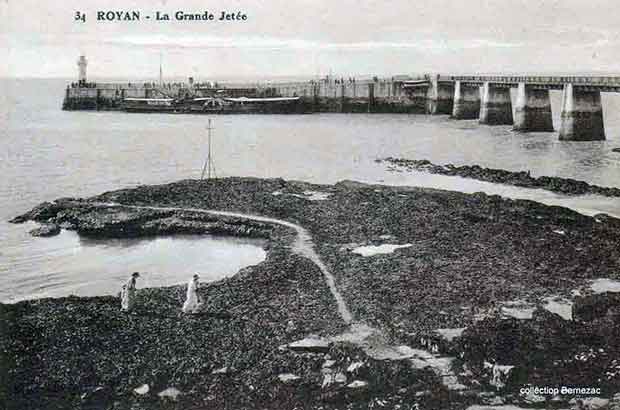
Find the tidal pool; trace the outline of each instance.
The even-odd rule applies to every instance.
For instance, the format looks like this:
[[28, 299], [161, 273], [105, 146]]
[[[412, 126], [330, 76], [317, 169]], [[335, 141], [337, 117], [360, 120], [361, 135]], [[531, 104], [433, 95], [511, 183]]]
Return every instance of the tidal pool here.
[[195, 272], [200, 274], [202, 282], [209, 282], [233, 275], [240, 269], [265, 260], [264, 240], [202, 235], [185, 235], [135, 239], [121, 239], [99, 240], [82, 238], [74, 232], [64, 230], [57, 236], [49, 238], [31, 238], [26, 232], [36, 225], [30, 223], [15, 226], [23, 231], [22, 241], [29, 242], [30, 254], [13, 253], [11, 248], [4, 248], [0, 257], [0, 268], [3, 278], [3, 285], [0, 291], [0, 302], [10, 303], [22, 300], [46, 297], [115, 295], [132, 272], [137, 271], [141, 273], [137, 288], [169, 286], [187, 282]]

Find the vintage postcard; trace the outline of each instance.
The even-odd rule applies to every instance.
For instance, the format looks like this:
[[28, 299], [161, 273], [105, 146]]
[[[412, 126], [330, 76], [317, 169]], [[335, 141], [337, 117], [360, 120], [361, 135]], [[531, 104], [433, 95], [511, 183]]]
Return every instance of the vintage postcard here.
[[0, 8], [0, 408], [14, 410], [81, 409], [378, 409], [427, 410], [620, 409], [620, 31], [615, 1], [472, 0], [316, 1], [83, 0], [53, 2], [2, 0]]

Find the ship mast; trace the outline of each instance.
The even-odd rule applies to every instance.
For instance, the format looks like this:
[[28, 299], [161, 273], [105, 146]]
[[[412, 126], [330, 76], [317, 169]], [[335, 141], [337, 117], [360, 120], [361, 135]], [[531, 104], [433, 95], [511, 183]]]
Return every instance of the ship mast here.
[[163, 76], [162, 59], [162, 53], [160, 50], [160, 57], [159, 74], [159, 83], [160, 87], [163, 86]]
[[205, 172], [207, 174], [207, 178], [209, 181], [212, 177], [217, 178], [215, 167], [212, 156], [211, 142], [212, 138], [211, 132], [214, 128], [212, 126], [212, 120], [208, 118], [208, 124], [207, 128], [208, 132], [208, 151], [207, 158], [203, 166], [201, 177], [201, 180], [203, 180], [205, 176]]

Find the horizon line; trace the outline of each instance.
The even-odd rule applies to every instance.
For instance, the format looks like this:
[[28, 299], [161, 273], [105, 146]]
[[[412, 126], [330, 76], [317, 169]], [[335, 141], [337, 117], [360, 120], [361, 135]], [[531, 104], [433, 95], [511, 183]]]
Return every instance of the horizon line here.
[[[620, 76], [620, 71], [595, 70], [583, 71], [557, 71], [549, 70], [534, 72], [509, 71], [479, 72], [474, 73], [463, 71], [456, 71], [449, 73], [442, 73], [435, 71], [429, 70], [426, 71], [392, 74], [379, 73], [375, 74], [370, 73], [342, 74], [335, 73], [329, 74], [290, 74], [271, 76], [236, 75], [216, 76], [174, 75], [162, 78], [172, 81], [193, 77], [194, 79], [199, 78], [205, 81], [216, 81], [242, 79], [260, 81], [265, 81], [270, 79], [293, 78], [324, 78], [328, 76], [334, 78], [341, 78], [358, 77], [362, 78], [375, 76], [382, 78], [409, 76], [413, 77], [428, 74], [452, 75], [465, 76], [469, 75], [484, 76], [503, 75], [526, 76], [561, 75], [580, 75], [584, 76], [591, 75]], [[73, 76], [61, 76], [53, 75], [49, 76], [29, 75], [24, 75], [17, 76], [11, 75], [0, 75], [0, 79], [11, 79], [26, 80], [30, 79], [41, 80], [73, 80], [77, 82], [77, 78]], [[98, 75], [90, 77], [94, 80], [108, 80], [113, 79], [119, 81], [124, 79], [131, 80], [140, 80], [142, 81], [159, 80], [158, 74], [153, 76], [115, 75], [104, 76]]]

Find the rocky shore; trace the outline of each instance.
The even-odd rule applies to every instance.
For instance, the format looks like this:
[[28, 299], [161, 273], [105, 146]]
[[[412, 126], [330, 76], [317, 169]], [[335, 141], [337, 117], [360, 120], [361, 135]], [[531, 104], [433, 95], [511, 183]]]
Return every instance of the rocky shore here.
[[380, 163], [384, 162], [394, 169], [404, 169], [410, 171], [419, 171], [450, 176], [458, 176], [488, 182], [505, 184], [529, 188], [537, 188], [568, 195], [574, 195], [595, 194], [610, 197], [620, 197], [620, 188], [612, 187], [604, 187], [568, 178], [542, 176], [533, 178], [527, 171], [515, 172], [500, 169], [486, 168], [476, 165], [471, 165], [456, 166], [452, 164], [442, 165], [435, 164], [425, 159], [419, 160], [387, 157], [389, 158], [375, 160]]
[[[0, 306], [0, 397], [10, 409], [93, 408], [101, 409], [350, 408], [486, 409], [503, 404], [508, 408], [620, 408], [620, 298], [614, 287], [620, 277], [620, 220], [604, 215], [587, 217], [567, 209], [493, 196], [404, 187], [373, 186], [345, 181], [331, 186], [272, 179], [230, 178], [207, 181], [194, 180], [108, 192], [88, 199], [66, 198], [43, 204], [12, 220], [16, 223], [31, 220], [98, 238], [164, 235], [182, 233], [262, 237], [267, 239], [267, 260], [244, 269], [231, 278], [203, 285], [199, 291], [206, 302], [199, 315], [181, 316], [184, 286], [138, 290], [135, 313], [122, 314], [116, 297], [41, 299]], [[354, 322], [344, 320], [321, 267], [296, 249], [297, 231], [284, 225], [250, 218], [255, 214], [299, 225], [307, 231], [324, 268], [330, 272]], [[593, 388], [598, 390], [564, 394], [535, 393], [534, 386]], [[249, 217], [200, 213], [205, 209], [241, 213]]]

